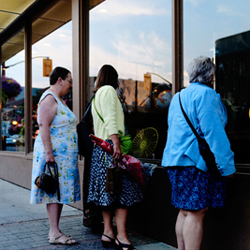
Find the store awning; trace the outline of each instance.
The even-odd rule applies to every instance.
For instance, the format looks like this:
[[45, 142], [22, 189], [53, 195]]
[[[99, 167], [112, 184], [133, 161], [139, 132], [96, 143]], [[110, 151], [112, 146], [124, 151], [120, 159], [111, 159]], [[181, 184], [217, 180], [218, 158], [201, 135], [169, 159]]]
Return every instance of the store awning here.
[[[72, 5], [71, 0], [7, 0], [0, 2], [0, 35], [1, 57], [1, 63], [6, 61], [22, 50], [24, 49], [24, 26], [27, 21], [32, 23], [32, 45], [60, 27], [70, 21], [72, 17]], [[90, 0], [90, 9], [104, 1], [105, 0]]]

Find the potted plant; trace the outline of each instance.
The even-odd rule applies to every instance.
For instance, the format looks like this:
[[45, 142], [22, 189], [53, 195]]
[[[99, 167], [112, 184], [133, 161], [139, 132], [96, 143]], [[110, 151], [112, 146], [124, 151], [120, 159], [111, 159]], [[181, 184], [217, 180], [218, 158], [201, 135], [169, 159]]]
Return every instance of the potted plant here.
[[2, 81], [2, 104], [4, 105], [6, 103], [7, 99], [12, 100], [17, 96], [19, 95], [22, 90], [22, 88], [20, 84], [15, 80], [11, 78], [5, 77], [7, 76], [2, 76], [1, 83]]

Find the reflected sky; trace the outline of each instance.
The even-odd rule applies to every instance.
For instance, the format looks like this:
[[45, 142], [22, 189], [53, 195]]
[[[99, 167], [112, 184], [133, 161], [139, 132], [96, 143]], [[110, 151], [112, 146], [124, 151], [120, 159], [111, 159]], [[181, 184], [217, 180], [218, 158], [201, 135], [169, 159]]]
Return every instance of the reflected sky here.
[[[99, 69], [103, 64], [112, 64], [117, 70], [120, 78], [138, 80], [143, 80], [143, 75], [147, 72], [153, 72], [162, 76], [172, 82], [172, 53], [171, 49], [172, 45], [171, 30], [171, 0], [157, 0], [153, 1], [149, 0], [107, 0], [102, 3], [90, 11], [90, 76], [96, 76]], [[185, 70], [188, 64], [192, 59], [201, 55], [213, 57], [215, 53], [214, 49], [216, 40], [228, 36], [249, 30], [249, 16], [248, 12], [250, 5], [250, 1], [246, 1], [240, 0], [236, 1], [230, 0], [226, 1], [220, 0], [184, 0], [184, 84], [188, 84], [187, 74]], [[32, 46], [32, 56], [49, 56], [53, 61], [53, 67], [58, 66], [63, 66], [72, 70], [72, 23], [70, 22]], [[37, 58], [32, 61], [32, 67], [33, 87], [38, 87], [43, 88], [49, 86], [49, 79], [42, 76], [42, 58]], [[20, 64], [6, 70], [6, 75], [17, 80], [24, 86], [24, 64]], [[21, 52], [6, 62], [6, 65], [10, 65], [22, 60], [24, 60], [24, 53]], [[162, 83], [160, 78], [153, 76], [152, 81]]]
[[[250, 30], [249, 22], [250, 23], [249, 9], [250, 7], [250, 1], [238, 0], [239, 1], [229, 0], [226, 1], [222, 0], [184, 0], [184, 69], [186, 69], [191, 60], [201, 55], [207, 56], [213, 58], [215, 54], [215, 44], [216, 40]], [[187, 85], [187, 76], [184, 78]]]

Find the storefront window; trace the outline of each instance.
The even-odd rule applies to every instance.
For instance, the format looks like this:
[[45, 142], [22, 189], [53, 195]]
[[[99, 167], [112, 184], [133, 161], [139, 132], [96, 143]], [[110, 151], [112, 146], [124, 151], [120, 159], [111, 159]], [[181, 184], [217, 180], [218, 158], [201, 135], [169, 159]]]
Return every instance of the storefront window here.
[[[120, 1], [112, 0], [106, 0], [90, 11], [90, 81], [92, 84], [92, 89], [99, 69], [103, 64], [110, 64], [115, 67], [118, 73], [121, 84], [121, 89], [125, 98], [124, 103], [128, 110], [126, 118], [126, 124], [129, 132], [134, 139], [142, 129], [152, 127], [157, 130], [159, 136], [156, 149], [146, 156], [145, 154], [137, 155], [138, 157], [161, 158], [163, 149], [166, 141], [167, 121], [167, 110], [170, 98], [172, 75], [171, 34], [171, 1], [160, 0], [154, 1], [147, 0], [143, 1], [139, 0], [135, 1], [125, 0]], [[154, 140], [152, 136], [145, 133], [142, 138], [146, 144], [150, 144]], [[162, 99], [158, 98], [161, 92]], [[154, 134], [154, 130], [149, 130]]]
[[[45, 91], [50, 87], [49, 78], [50, 69], [49, 65], [52, 64], [52, 69], [58, 66], [64, 67], [68, 69], [72, 72], [72, 21], [64, 25], [44, 38], [37, 42], [32, 46], [32, 92], [33, 102], [32, 113], [32, 123], [33, 131], [32, 136], [34, 141], [39, 131], [37, 120], [37, 109], [39, 100], [44, 91]], [[65, 96], [63, 98], [68, 106], [68, 107], [72, 109], [72, 90]], [[37, 29], [36, 28], [37, 24], [36, 21], [33, 25], [33, 30]]]
[[[24, 99], [30, 97], [25, 95], [25, 63], [29, 66], [29, 62], [25, 62], [24, 40], [24, 28], [1, 46], [1, 61], [3, 70], [2, 77], [2, 95], [1, 99], [2, 105], [1, 123], [2, 149], [10, 151], [25, 151], [25, 137], [29, 137], [29, 133], [25, 133], [25, 122], [29, 125], [32, 118], [32, 136], [33, 142], [39, 130], [37, 122], [37, 103], [42, 93], [50, 86], [48, 77], [51, 69], [44, 66], [44, 60], [54, 67], [59, 66], [67, 68], [72, 72], [72, 38], [71, 17], [72, 13], [71, 6], [71, 1], [59, 0], [45, 12], [41, 12], [32, 23], [32, 35], [27, 28], [27, 44], [31, 38], [32, 50], [32, 103], [32, 112], [31, 117], [25, 117], [24, 103]], [[64, 97], [66, 103], [71, 109], [72, 105], [72, 96], [71, 93]], [[31, 145], [26, 145], [28, 147]]]
[[[249, 153], [250, 147], [250, 89], [248, 82], [250, 81], [249, 66], [250, 68], [250, 36], [249, 25], [250, 17], [248, 13], [250, 3], [242, 0], [236, 2], [232, 1], [213, 0], [209, 1], [194, 1], [188, 0], [184, 2], [184, 69], [186, 69], [188, 64], [192, 59], [201, 55], [208, 56], [213, 59], [216, 64], [216, 80], [215, 85], [216, 91], [220, 94], [228, 112], [228, 124], [226, 128], [232, 149], [235, 153], [235, 159], [236, 163], [250, 163], [250, 157]], [[188, 80], [187, 75], [184, 70], [184, 85], [188, 86]]]
[[[24, 32], [23, 30], [13, 37], [2, 46], [2, 51], [4, 51], [2, 58], [5, 62], [3, 66], [2, 85], [2, 95], [1, 99], [2, 103], [2, 112], [1, 116], [2, 126], [1, 130], [2, 136], [2, 150], [11, 151], [19, 151], [23, 152], [25, 145], [25, 128], [24, 105], [24, 85], [25, 87], [24, 78], [24, 55], [23, 51], [16, 54], [16, 51], [19, 51], [19, 46], [23, 47], [24, 37]], [[9, 49], [8, 50], [8, 46], [13, 44], [17, 44]]]

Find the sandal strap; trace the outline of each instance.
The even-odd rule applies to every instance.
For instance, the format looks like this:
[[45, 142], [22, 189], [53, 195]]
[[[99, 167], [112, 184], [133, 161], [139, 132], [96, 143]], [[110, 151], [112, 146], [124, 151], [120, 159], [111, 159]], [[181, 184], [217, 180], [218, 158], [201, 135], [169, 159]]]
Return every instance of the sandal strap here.
[[70, 241], [73, 242], [71, 241], [76, 241], [72, 236], [68, 236], [62, 233], [61, 233], [56, 237], [52, 237], [52, 240], [57, 240], [63, 236], [63, 234], [66, 238], [67, 239], [63, 242], [66, 243]]
[[68, 237], [64, 243], [68, 243], [70, 241], [71, 244], [74, 239], [72, 237], [70, 238]]
[[115, 239], [110, 237], [107, 235], [103, 234], [103, 236], [104, 236], [110, 240], [111, 240], [111, 242], [115, 240]]
[[66, 242], [72, 241], [70, 242], [74, 241], [77, 242], [73, 237], [69, 235], [70, 236], [65, 235], [67, 238]]
[[131, 244], [126, 244], [119, 241], [117, 237], [116, 239], [118, 242], [120, 247], [121, 246], [123, 248], [127, 248], [127, 250], [135, 250], [134, 246]]
[[59, 236], [53, 237], [54, 236], [50, 237], [55, 240], [57, 240], [64, 235], [62, 234], [64, 233], [60, 233]]

